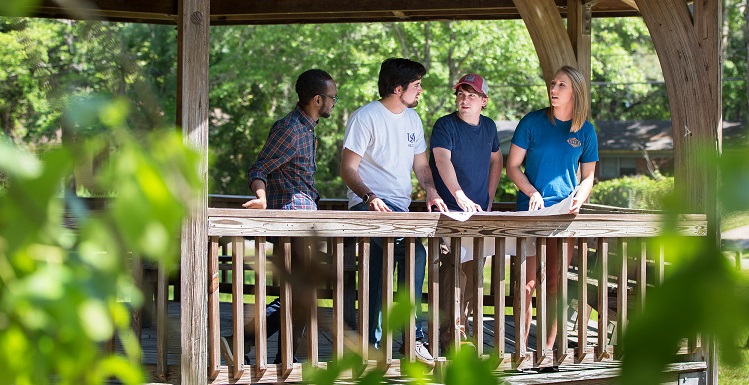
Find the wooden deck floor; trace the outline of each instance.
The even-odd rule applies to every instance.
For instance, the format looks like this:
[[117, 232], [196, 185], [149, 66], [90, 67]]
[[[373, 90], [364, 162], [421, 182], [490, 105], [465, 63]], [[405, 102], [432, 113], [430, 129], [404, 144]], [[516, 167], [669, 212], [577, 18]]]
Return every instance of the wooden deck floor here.
[[[177, 302], [170, 301], [168, 305], [169, 322], [168, 339], [168, 365], [179, 365], [180, 339], [179, 314], [181, 305]], [[332, 335], [329, 330], [332, 324], [332, 308], [319, 308], [319, 317], [320, 321], [319, 332], [319, 347], [320, 361], [327, 361], [331, 359], [332, 353]], [[156, 329], [146, 325], [142, 330], [143, 363], [148, 365], [156, 363]], [[491, 315], [485, 315], [483, 331], [484, 335], [484, 352], [489, 355], [494, 349], [494, 320]], [[221, 335], [231, 334], [232, 317], [230, 303], [221, 303], [220, 307], [221, 315]], [[505, 320], [506, 340], [505, 352], [512, 354], [515, 350], [515, 329], [511, 315]], [[269, 338], [267, 357], [271, 363], [277, 352], [278, 332]], [[297, 358], [302, 362], [306, 361], [306, 339], [303, 339], [297, 353]], [[403, 356], [398, 352], [401, 342], [398, 333], [394, 335], [393, 358], [399, 358]], [[589, 340], [594, 341], [597, 336], [596, 322], [589, 321], [588, 336]], [[529, 341], [529, 348], [534, 349], [536, 345], [535, 334], [535, 321], [531, 326]], [[570, 332], [569, 339], [572, 344], [576, 344], [576, 333]], [[573, 330], [574, 322], [568, 322], [568, 329]], [[473, 321], [469, 319], [469, 327], [473, 328]], [[428, 333], [426, 322], [424, 322], [424, 330]], [[251, 354], [254, 358], [254, 349]]]

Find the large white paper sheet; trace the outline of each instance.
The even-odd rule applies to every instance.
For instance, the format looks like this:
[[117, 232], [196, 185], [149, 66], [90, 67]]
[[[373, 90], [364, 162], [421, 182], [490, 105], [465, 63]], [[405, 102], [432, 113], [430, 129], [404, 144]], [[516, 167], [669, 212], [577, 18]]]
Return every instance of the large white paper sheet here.
[[544, 216], [568, 214], [572, 205], [572, 201], [578, 190], [577, 187], [569, 196], [560, 202], [552, 206], [538, 210], [532, 211], [508, 212], [479, 212], [475, 213], [463, 212], [444, 212], [442, 214], [458, 221], [463, 222], [469, 219], [474, 215], [492, 215], [515, 216]]

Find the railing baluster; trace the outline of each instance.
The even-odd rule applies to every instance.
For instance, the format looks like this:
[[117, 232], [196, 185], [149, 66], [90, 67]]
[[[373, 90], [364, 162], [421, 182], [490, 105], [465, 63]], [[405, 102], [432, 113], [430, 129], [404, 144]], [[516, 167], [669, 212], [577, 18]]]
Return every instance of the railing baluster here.
[[556, 312], [557, 334], [556, 338], [557, 342], [557, 351], [554, 359], [555, 365], [561, 365], [567, 356], [568, 344], [567, 319], [567, 305], [568, 295], [567, 282], [568, 262], [570, 259], [570, 247], [568, 238], [557, 238], [557, 256], [558, 260], [557, 281], [558, 288], [557, 291], [557, 297], [555, 302]]
[[548, 354], [546, 347], [547, 329], [548, 322], [547, 315], [547, 289], [546, 285], [547, 281], [547, 238], [539, 237], [536, 241], [536, 269], [535, 273], [536, 277], [536, 318], [537, 322], [536, 331], [536, 345], [535, 366], [540, 366]]
[[344, 323], [343, 316], [344, 298], [343, 275], [344, 253], [343, 238], [339, 237], [331, 238], [332, 246], [332, 252], [335, 276], [335, 281], [333, 299], [333, 359], [339, 360], [343, 357], [344, 341]]
[[587, 326], [589, 317], [588, 308], [588, 285], [587, 281], [588, 265], [588, 251], [587, 238], [578, 238], [578, 306], [577, 310], [578, 314], [578, 346], [575, 361], [579, 363], [585, 358], [587, 345]]
[[495, 324], [494, 331], [494, 348], [499, 361], [497, 365], [503, 364], [505, 353], [505, 332], [506, 282], [506, 269], [505, 246], [506, 240], [503, 236], [495, 239], [495, 254], [492, 261], [494, 275], [492, 279], [494, 286], [494, 320]]
[[[218, 236], [210, 237], [208, 261], [208, 276], [210, 280], [208, 288], [208, 338], [210, 342], [208, 356], [208, 374], [211, 379], [215, 379], [219, 375], [220, 361], [220, 348], [219, 344], [220, 336], [219, 282], [218, 267]], [[161, 345], [162, 335], [166, 335], [166, 329], [162, 329], [162, 314], [157, 310], [157, 368], [160, 363], [162, 354], [166, 359], [166, 347]], [[234, 363], [227, 362], [227, 366]], [[158, 293], [161, 294], [160, 288]]]
[[474, 290], [473, 295], [474, 299], [473, 318], [474, 322], [473, 324], [474, 340], [478, 355], [481, 356], [483, 353], [483, 312], [484, 283], [483, 274], [485, 260], [484, 259], [484, 237], [477, 237], [473, 239], [473, 258], [475, 265], [475, 270], [469, 274], [475, 274], [475, 288], [466, 287], [466, 290]]
[[233, 237], [232, 272], [232, 302], [233, 324], [233, 342], [234, 364], [231, 376], [237, 379], [241, 377], [244, 371], [244, 303], [243, 299], [244, 277], [244, 237]]
[[393, 237], [383, 238], [382, 279], [382, 312], [382, 323], [383, 333], [381, 341], [381, 350], [383, 354], [381, 356], [382, 364], [386, 367], [392, 363], [392, 357], [393, 337], [391, 325], [389, 323], [390, 314], [393, 304], [393, 283], [394, 261], [394, 241]]
[[451, 276], [450, 300], [448, 302], [448, 311], [451, 319], [450, 328], [450, 339], [452, 347], [457, 352], [460, 348], [460, 335], [459, 328], [463, 327], [461, 320], [461, 311], [460, 307], [461, 299], [460, 281], [461, 247], [461, 237], [451, 237], [451, 256], [453, 260], [451, 271], [447, 273]]
[[255, 239], [255, 305], [254, 309], [255, 329], [255, 359], [256, 373], [263, 373], [267, 368], [267, 339], [263, 337], [267, 335], [266, 312], [266, 279], [267, 275], [266, 264], [266, 237], [258, 235]]
[[621, 359], [624, 353], [623, 344], [623, 336], [626, 328], [627, 318], [628, 288], [627, 265], [628, 244], [626, 240], [620, 238], [618, 239], [619, 259], [619, 267], [618, 265], [619, 275], [617, 281], [618, 290], [617, 295], [618, 318], [616, 332], [617, 343], [615, 353], [615, 359]]
[[607, 351], [608, 345], [608, 299], [608, 262], [609, 244], [606, 238], [602, 237], [598, 239], [598, 264], [599, 266], [598, 273], [598, 344], [596, 354], [596, 361], [602, 361], [611, 357]]
[[[157, 270], [156, 317], [156, 335], [157, 345], [156, 368], [156, 375], [159, 380], [166, 381], [168, 374], [168, 364], [167, 360], [168, 348], [168, 278], [166, 274], [166, 267], [164, 261], [160, 261]], [[215, 259], [217, 265], [217, 254]], [[216, 289], [218, 286], [218, 282], [216, 282]], [[208, 276], [213, 277], [213, 275]]]
[[429, 337], [429, 343], [432, 348], [432, 353], [435, 358], [438, 356], [439, 346], [440, 327], [439, 300], [439, 263], [440, 257], [439, 242], [439, 238], [430, 237], [428, 240], [428, 284], [429, 302], [428, 307], [429, 317], [428, 321]]
[[369, 237], [361, 237], [359, 240], [359, 256], [358, 260], [359, 264], [358, 273], [358, 328], [360, 336], [360, 348], [362, 356], [363, 364], [366, 365], [368, 361], [369, 341], [368, 343], [369, 321], [369, 293], [370, 281], [369, 283], [370, 242]]
[[661, 286], [663, 284], [665, 277], [665, 245], [661, 240], [658, 244], [658, 251], [655, 257], [655, 269], [654, 286], [657, 287]]
[[289, 237], [280, 237], [280, 249], [277, 257], [281, 259], [281, 263], [283, 274], [280, 274], [281, 326], [280, 334], [281, 342], [281, 368], [280, 372], [284, 375], [290, 373], [293, 368], [293, 326], [291, 314], [291, 310], [294, 305], [292, 301], [291, 282], [285, 276], [291, 273], [291, 242]]
[[[415, 303], [415, 238], [409, 237], [405, 239], [406, 244], [405, 265], [405, 289], [408, 294], [408, 297], [411, 303]], [[404, 326], [405, 330], [404, 336], [405, 352], [405, 357], [407, 361], [415, 361], [415, 317], [411, 316], [408, 323]]]
[[[317, 291], [319, 285], [315, 282], [308, 288], [307, 299], [309, 306], [309, 316], [307, 319], [307, 329], [306, 333], [307, 339], [307, 355], [308, 363], [314, 367], [318, 366], [319, 360], [318, 313], [317, 299], [318, 299]], [[308, 269], [312, 268], [316, 262], [320, 262], [313, 256], [318, 253], [317, 248], [317, 238], [308, 237], [304, 239], [304, 256], [305, 262], [304, 266]], [[299, 309], [298, 304], [296, 309]]]
[[526, 358], [527, 341], [525, 336], [526, 328], [530, 327], [526, 323], [526, 311], [528, 305], [526, 300], [525, 283], [526, 280], [527, 238], [517, 237], [516, 258], [514, 266], [513, 283], [514, 288], [513, 315], [515, 327], [515, 354], [513, 358], [513, 367], [518, 367]]
[[647, 263], [647, 243], [645, 238], [640, 238], [640, 253], [637, 260], [637, 281], [638, 297], [637, 295], [638, 310], [641, 314], [644, 310], [646, 301], [647, 283], [647, 277], [646, 273]]

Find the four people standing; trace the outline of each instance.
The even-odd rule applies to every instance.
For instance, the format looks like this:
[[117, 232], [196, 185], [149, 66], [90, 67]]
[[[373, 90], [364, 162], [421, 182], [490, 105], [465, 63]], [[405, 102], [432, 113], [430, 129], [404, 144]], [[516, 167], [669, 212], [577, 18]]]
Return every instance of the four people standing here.
[[[489, 211], [501, 176], [502, 160], [495, 123], [481, 113], [488, 101], [488, 87], [485, 80], [477, 74], [467, 74], [454, 86], [457, 111], [436, 120], [431, 139], [431, 160], [426, 155], [427, 146], [420, 116], [414, 111], [422, 91], [421, 80], [427, 71], [420, 63], [400, 58], [391, 58], [382, 62], [378, 82], [380, 99], [358, 109], [348, 118], [341, 157], [341, 176], [348, 189], [349, 210], [358, 211], [407, 212], [411, 202], [412, 170], [426, 193], [427, 211]], [[591, 191], [598, 154], [595, 130], [587, 121], [588, 97], [583, 76], [575, 68], [564, 66], [556, 73], [550, 85], [550, 107], [530, 113], [521, 120], [513, 138], [507, 166], [508, 177], [520, 188], [517, 210], [534, 210], [552, 205], [567, 197], [577, 186], [577, 170], [580, 163], [581, 182], [569, 213], [576, 214]], [[248, 173], [251, 189], [258, 197], [242, 205], [248, 208], [265, 208], [315, 210], [318, 194], [314, 186], [315, 156], [314, 126], [320, 117], [328, 117], [337, 99], [336, 87], [331, 77], [322, 70], [309, 70], [297, 79], [298, 106], [285, 118], [275, 123], [258, 159]], [[382, 239], [373, 238], [370, 243], [370, 302], [368, 340], [377, 349], [382, 337]], [[415, 243], [416, 333], [415, 356], [420, 361], [433, 366], [433, 358], [424, 343], [420, 306], [426, 263], [426, 251], [418, 239]], [[399, 285], [405, 281], [405, 243], [403, 239], [395, 239], [395, 258]], [[296, 309], [292, 313], [294, 321], [294, 349], [302, 334], [304, 322]], [[471, 297], [461, 300], [461, 325], [465, 325]], [[292, 244], [292, 261], [301, 261], [302, 242]], [[273, 329], [271, 318], [281, 305], [277, 301], [268, 308], [269, 335]], [[549, 271], [555, 271], [554, 239], [549, 244]], [[551, 297], [556, 293], [556, 274], [550, 274], [547, 280]], [[447, 271], [460, 255], [442, 258], [443, 271]], [[530, 296], [535, 288], [535, 277], [529, 273], [525, 293]], [[470, 262], [462, 266], [464, 279], [474, 276]], [[546, 344], [550, 348], [557, 332], [551, 329]], [[535, 260], [531, 257], [527, 270], [535, 273]], [[526, 165], [524, 172], [520, 167], [524, 160]], [[442, 278], [443, 289], [449, 287]]]

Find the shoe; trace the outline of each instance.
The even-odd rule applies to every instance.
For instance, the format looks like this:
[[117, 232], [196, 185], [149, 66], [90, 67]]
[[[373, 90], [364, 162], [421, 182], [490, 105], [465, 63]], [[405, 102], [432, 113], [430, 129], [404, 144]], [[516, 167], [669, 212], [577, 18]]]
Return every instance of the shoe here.
[[[433, 367], [435, 366], [434, 358], [430, 353], [428, 349], [428, 344], [418, 340], [415, 342], [414, 349], [415, 357], [416, 361], [420, 362], [428, 366]], [[405, 356], [405, 344], [402, 344], [398, 352]]]

